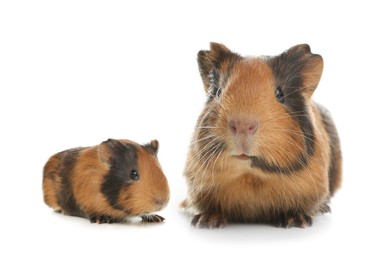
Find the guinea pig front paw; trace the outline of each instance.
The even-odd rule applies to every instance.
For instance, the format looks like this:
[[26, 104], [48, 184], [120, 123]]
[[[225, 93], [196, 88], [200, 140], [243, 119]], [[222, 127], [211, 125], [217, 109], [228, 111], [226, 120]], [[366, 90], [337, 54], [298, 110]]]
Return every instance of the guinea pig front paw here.
[[147, 215], [141, 216], [143, 222], [153, 223], [164, 222], [165, 220], [165, 218], [156, 214], [150, 214], [152, 215]]
[[110, 224], [113, 223], [119, 223], [124, 221], [123, 219], [119, 219], [104, 215], [100, 216], [92, 216], [89, 218], [91, 223], [103, 224], [106, 223]]
[[215, 212], [211, 212], [213, 213], [205, 213], [199, 214], [194, 217], [192, 221], [192, 225], [198, 228], [222, 228], [226, 226], [227, 222], [226, 218], [223, 217], [222, 214]]
[[280, 227], [289, 228], [294, 227], [298, 227], [302, 228], [309, 227], [312, 225], [312, 217], [309, 216], [305, 214], [299, 213], [295, 213], [297, 214], [282, 214], [276, 223], [276, 226]]
[[331, 212], [331, 208], [330, 207], [327, 203], [323, 203], [320, 207], [319, 212], [323, 214]]

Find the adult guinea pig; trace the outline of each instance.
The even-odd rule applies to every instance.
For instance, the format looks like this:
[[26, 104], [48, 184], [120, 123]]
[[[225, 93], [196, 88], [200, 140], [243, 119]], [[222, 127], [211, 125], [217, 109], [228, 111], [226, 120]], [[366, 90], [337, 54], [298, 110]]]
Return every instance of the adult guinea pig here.
[[75, 148], [63, 151], [52, 156], [44, 166], [43, 181], [43, 190], [45, 203], [59, 212], [69, 215], [87, 218], [93, 223], [105, 223], [124, 222], [128, 216], [140, 216], [145, 222], [159, 222], [164, 221], [163, 217], [151, 213], [161, 210], [167, 205], [170, 195], [168, 183], [159, 163], [157, 157], [159, 143], [156, 139], [145, 145], [140, 145], [132, 141], [109, 139], [96, 146]]
[[222, 44], [211, 43], [211, 49], [198, 52], [198, 62], [200, 72], [208, 98], [203, 111], [198, 119], [184, 172], [188, 186], [188, 197], [181, 205], [190, 208], [196, 212], [191, 224], [200, 227], [222, 227], [230, 222], [268, 223], [284, 227], [303, 227], [312, 225], [312, 217], [319, 213], [331, 211], [328, 204], [331, 197], [340, 186], [342, 166], [339, 139], [330, 115], [325, 109], [311, 100], [311, 96], [319, 83], [323, 68], [323, 60], [320, 55], [311, 53], [309, 45], [305, 44], [295, 46], [277, 56], [245, 57], [232, 52]]

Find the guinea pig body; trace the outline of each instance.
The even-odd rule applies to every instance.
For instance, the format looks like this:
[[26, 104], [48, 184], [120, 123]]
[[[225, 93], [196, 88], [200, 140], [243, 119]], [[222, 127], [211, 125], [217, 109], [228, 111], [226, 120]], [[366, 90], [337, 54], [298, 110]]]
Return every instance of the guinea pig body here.
[[121, 140], [109, 139], [96, 146], [75, 148], [63, 151], [52, 156], [44, 166], [43, 181], [43, 191], [45, 203], [57, 211], [69, 215], [87, 218], [93, 223], [103, 223], [124, 222], [128, 216], [140, 216], [144, 221], [153, 222], [164, 221], [163, 217], [151, 213], [163, 209], [169, 201], [169, 187], [165, 176], [157, 159], [158, 141], [154, 140], [144, 146], [128, 140]]
[[198, 56], [199, 68], [208, 98], [206, 105], [198, 119], [184, 172], [188, 186], [188, 197], [182, 205], [194, 209], [196, 214], [192, 221], [193, 225], [200, 227], [222, 227], [228, 222], [251, 222], [272, 223], [278, 226], [288, 227], [295, 226], [300, 227], [311, 226], [313, 215], [330, 211], [328, 204], [330, 198], [339, 187], [341, 182], [341, 154], [339, 140], [336, 129], [327, 110], [311, 100], [311, 96], [318, 84], [322, 73], [323, 61], [320, 55], [312, 54], [308, 45], [304, 44], [295, 46], [280, 55], [271, 57], [244, 57], [232, 52], [221, 44], [212, 43], [210, 51], [199, 51]]

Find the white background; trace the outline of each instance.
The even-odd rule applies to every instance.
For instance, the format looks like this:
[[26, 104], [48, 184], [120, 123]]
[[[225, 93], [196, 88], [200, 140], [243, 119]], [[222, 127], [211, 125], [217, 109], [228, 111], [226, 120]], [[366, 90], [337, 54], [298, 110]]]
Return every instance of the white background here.
[[[0, 259], [18, 259], [22, 256], [46, 259], [131, 259], [181, 257], [187, 259], [235, 258], [278, 259], [329, 259], [341, 256], [350, 259], [360, 256], [364, 259], [389, 259], [389, 174], [389, 71], [389, 9], [384, 1], [206, 1], [144, 1], [140, 4], [133, 1], [0, 1], [0, 123], [1, 139], [0, 198], [1, 202]], [[329, 108], [339, 129], [344, 157], [344, 184], [332, 202], [332, 213], [315, 218], [313, 227], [305, 229], [281, 229], [263, 225], [230, 225], [220, 230], [199, 230], [190, 226], [190, 217], [178, 210], [178, 204], [186, 196], [186, 185], [182, 173], [188, 146], [196, 119], [204, 104], [205, 97], [196, 61], [197, 51], [208, 48], [210, 41], [220, 42], [242, 55], [275, 55], [296, 44], [309, 43], [313, 52], [321, 54], [325, 62], [323, 78], [313, 98]], [[159, 158], [171, 188], [171, 202], [160, 214], [166, 218], [165, 224], [137, 224], [91, 225], [88, 220], [56, 214], [43, 203], [41, 186], [43, 165], [51, 154], [71, 147], [95, 145], [110, 137], [131, 139], [141, 143], [157, 138], [160, 142]]]

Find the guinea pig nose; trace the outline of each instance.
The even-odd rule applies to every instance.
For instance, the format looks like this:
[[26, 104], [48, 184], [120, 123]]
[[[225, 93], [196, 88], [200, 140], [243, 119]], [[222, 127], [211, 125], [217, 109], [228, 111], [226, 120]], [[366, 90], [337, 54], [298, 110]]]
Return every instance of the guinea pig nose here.
[[255, 120], [246, 119], [246, 120], [241, 119], [235, 120], [231, 119], [233, 120], [229, 120], [228, 126], [230, 131], [233, 135], [243, 134], [248, 135], [254, 135], [256, 132], [258, 128], [258, 122]]

